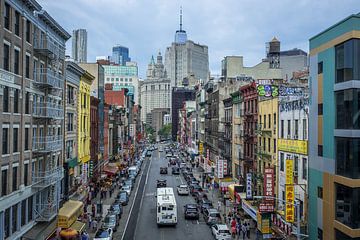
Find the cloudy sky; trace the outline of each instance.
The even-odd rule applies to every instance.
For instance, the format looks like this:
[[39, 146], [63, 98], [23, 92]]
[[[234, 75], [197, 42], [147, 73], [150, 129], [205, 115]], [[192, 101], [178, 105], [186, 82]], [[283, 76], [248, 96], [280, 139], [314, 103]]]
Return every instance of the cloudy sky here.
[[[73, 29], [84, 28], [88, 30], [88, 61], [95, 61], [96, 56], [102, 56], [111, 55], [112, 45], [119, 44], [129, 47], [131, 59], [138, 62], [140, 76], [145, 78], [146, 68], [152, 54], [156, 55], [159, 50], [164, 54], [165, 49], [174, 39], [174, 33], [179, 27], [179, 7], [183, 6], [183, 28], [187, 31], [188, 39], [209, 46], [210, 73], [215, 74], [220, 73], [221, 59], [227, 55], [244, 55], [245, 66], [252, 66], [259, 62], [265, 53], [265, 43], [275, 36], [281, 41], [281, 50], [291, 49], [296, 47], [308, 51], [308, 39], [318, 33], [351, 14], [360, 12], [359, 0], [226, 0], [38, 0], [41, 5], [71, 34]], [[67, 45], [67, 53], [71, 54], [71, 39]]]

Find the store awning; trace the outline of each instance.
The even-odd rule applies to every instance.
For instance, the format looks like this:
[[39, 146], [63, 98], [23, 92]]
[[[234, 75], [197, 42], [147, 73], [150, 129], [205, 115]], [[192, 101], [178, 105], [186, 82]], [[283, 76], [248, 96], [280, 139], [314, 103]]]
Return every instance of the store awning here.
[[242, 208], [251, 218], [257, 222], [257, 209], [256, 207], [251, 205], [251, 203], [243, 199], [242, 202]]
[[118, 167], [113, 165], [107, 165], [105, 166], [103, 171], [109, 175], [115, 175], [118, 171]]
[[79, 233], [83, 232], [84, 228], [85, 230], [86, 224], [84, 223], [79, 221], [75, 221], [71, 226], [70, 228], [71, 228], [78, 231]]
[[22, 239], [31, 240], [45, 240], [49, 238], [56, 230], [57, 220], [55, 219], [49, 223], [47, 222], [38, 223], [27, 232], [23, 235]]

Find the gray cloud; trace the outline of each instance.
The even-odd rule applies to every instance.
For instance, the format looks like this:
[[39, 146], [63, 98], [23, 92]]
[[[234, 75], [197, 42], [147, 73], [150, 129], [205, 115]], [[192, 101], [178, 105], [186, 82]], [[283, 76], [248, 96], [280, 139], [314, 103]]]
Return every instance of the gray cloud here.
[[[308, 39], [351, 14], [359, 12], [354, 6], [358, 6], [358, 0], [295, 0], [276, 0], [272, 1], [264, 0], [153, 0], [63, 0], [59, 1], [39, 0], [40, 4], [70, 33], [77, 28], [86, 28], [88, 32], [88, 61], [95, 61], [96, 56], [110, 55], [112, 46], [118, 43], [130, 47], [130, 54], [133, 60], [139, 63], [140, 75], [144, 77], [149, 60], [152, 54], [156, 54], [160, 48], [163, 53], [166, 47], [170, 45], [174, 38], [174, 34], [178, 27], [178, 18], [179, 7], [183, 5], [184, 21], [184, 28], [188, 34], [188, 38], [209, 47], [210, 67], [211, 73], [220, 73], [220, 60], [227, 55], [243, 55], [245, 64], [249, 66], [254, 65], [259, 62], [265, 53], [265, 43], [275, 36], [281, 41], [282, 50], [290, 49], [296, 47], [308, 51]], [[71, 41], [69, 39], [67, 52], [71, 53]]]

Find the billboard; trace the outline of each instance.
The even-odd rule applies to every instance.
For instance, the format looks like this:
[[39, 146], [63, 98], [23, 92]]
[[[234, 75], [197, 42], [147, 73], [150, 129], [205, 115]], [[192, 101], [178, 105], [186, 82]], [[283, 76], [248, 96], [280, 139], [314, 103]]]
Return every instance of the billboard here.
[[307, 155], [308, 151], [307, 146], [307, 141], [303, 140], [296, 140], [282, 139], [278, 139], [278, 150], [281, 151], [296, 153], [300, 154]]

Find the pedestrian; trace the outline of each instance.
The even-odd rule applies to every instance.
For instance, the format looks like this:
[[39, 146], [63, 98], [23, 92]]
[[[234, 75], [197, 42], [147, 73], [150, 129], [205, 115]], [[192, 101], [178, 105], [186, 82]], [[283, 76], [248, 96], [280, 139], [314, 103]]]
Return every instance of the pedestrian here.
[[248, 222], [246, 226], [247, 237], [250, 239], [250, 223]]
[[231, 222], [231, 233], [232, 237], [234, 237], [235, 239], [236, 233], [236, 221], [234, 217]]
[[88, 228], [91, 228], [92, 218], [90, 214], [88, 216]]
[[247, 232], [246, 224], [245, 222], [242, 226], [242, 232], [243, 240], [245, 240], [246, 236], [246, 230]]
[[221, 202], [222, 201], [218, 200], [217, 210], [220, 211], [221, 207]]
[[81, 240], [89, 240], [89, 236], [87, 232], [85, 230], [81, 235]]
[[241, 225], [239, 221], [236, 223], [236, 233], [238, 234], [235, 234], [239, 237], [240, 237], [241, 229]]
[[98, 224], [95, 218], [92, 223], [92, 229], [94, 233], [97, 229], [97, 226]]

